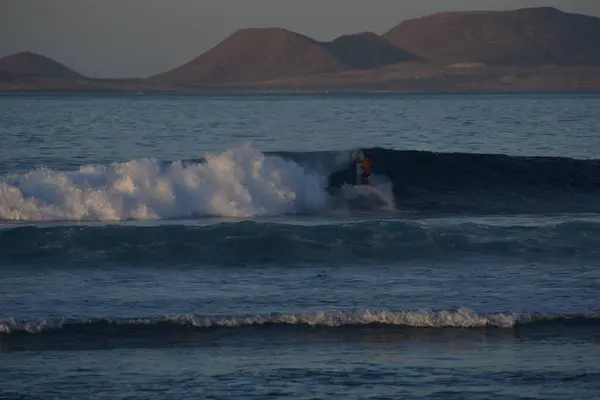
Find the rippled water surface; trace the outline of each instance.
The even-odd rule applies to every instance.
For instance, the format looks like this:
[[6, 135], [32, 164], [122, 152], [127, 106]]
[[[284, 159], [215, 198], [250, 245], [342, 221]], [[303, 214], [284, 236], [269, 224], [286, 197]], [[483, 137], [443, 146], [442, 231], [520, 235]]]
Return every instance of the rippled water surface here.
[[[600, 156], [600, 95], [266, 95], [248, 96], [10, 95], [0, 99], [0, 398], [66, 399], [71, 398], [305, 398], [350, 399], [354, 398], [535, 399], [597, 398], [600, 391]], [[356, 148], [366, 149], [376, 163], [371, 187], [354, 187], [355, 169], [350, 163]]]

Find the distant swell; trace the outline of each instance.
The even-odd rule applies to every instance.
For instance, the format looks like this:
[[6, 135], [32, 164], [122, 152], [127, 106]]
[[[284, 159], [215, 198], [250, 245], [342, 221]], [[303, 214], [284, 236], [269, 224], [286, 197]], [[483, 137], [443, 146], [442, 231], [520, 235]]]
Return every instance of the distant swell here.
[[0, 230], [0, 259], [14, 264], [29, 265], [41, 268], [50, 263], [61, 265], [86, 265], [90, 262], [114, 262], [138, 265], [168, 264], [217, 265], [272, 264], [280, 265], [301, 264], [315, 262], [335, 265], [421, 259], [447, 258], [480, 255], [503, 257], [562, 257], [570, 259], [577, 257], [600, 258], [600, 222], [576, 222], [556, 223], [537, 226], [499, 226], [468, 223], [439, 226], [416, 222], [396, 221], [372, 221], [314, 226], [253, 222], [247, 221], [203, 226], [169, 225], [145, 226], [110, 225], [104, 226], [60, 226], [46, 227], [22, 226]]
[[6, 174], [0, 178], [0, 221], [81, 221], [161, 220], [184, 218], [227, 217], [244, 218], [296, 214], [323, 214], [338, 210], [400, 213], [405, 212], [432, 214], [490, 214], [584, 212], [600, 212], [600, 161], [541, 157], [514, 157], [501, 155], [444, 153], [382, 149], [367, 149], [376, 164], [372, 181], [374, 187], [348, 188], [343, 186], [356, 182], [355, 167], [350, 163], [353, 152], [348, 150], [300, 153], [288, 152], [263, 153], [246, 144], [219, 154], [210, 154], [198, 160], [168, 162], [151, 159], [139, 159], [107, 165], [90, 165], [71, 171], [36, 169], [23, 173]]

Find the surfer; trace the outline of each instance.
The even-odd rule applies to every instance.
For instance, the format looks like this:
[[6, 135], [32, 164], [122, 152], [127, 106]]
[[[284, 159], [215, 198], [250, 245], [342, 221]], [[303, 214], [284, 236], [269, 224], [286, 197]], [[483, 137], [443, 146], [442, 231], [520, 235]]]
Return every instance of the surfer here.
[[359, 164], [362, 172], [360, 176], [361, 181], [360, 184], [365, 185], [370, 185], [369, 178], [372, 172], [372, 170], [375, 164], [366, 154], [362, 157], [357, 157], [354, 161], [354, 163]]

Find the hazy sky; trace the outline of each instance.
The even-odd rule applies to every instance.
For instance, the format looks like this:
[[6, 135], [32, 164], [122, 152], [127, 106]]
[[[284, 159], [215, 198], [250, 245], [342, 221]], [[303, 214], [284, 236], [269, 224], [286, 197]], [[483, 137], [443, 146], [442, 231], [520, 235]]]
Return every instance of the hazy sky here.
[[144, 77], [170, 69], [190, 60], [212, 47], [239, 28], [279, 26], [321, 40], [330, 40], [342, 34], [370, 31], [382, 34], [403, 20], [441, 11], [479, 9], [497, 10], [536, 6], [553, 6], [565, 11], [600, 16], [600, 0], [317, 0], [51, 0], [0, 0], [0, 57], [20, 51], [32, 51], [48, 56], [86, 75], [94, 77]]

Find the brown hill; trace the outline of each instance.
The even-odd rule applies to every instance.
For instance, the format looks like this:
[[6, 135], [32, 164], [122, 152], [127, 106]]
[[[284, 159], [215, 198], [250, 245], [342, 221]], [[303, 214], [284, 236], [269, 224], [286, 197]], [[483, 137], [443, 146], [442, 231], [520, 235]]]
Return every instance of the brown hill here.
[[419, 60], [420, 58], [397, 47], [384, 38], [369, 32], [352, 35], [344, 35], [331, 42], [321, 42], [287, 30], [278, 28], [253, 28], [239, 30], [210, 50], [191, 61], [172, 70], [153, 76], [153, 80], [185, 84], [217, 84], [278, 79], [283, 77], [302, 76], [319, 73], [337, 72], [357, 68], [372, 68], [407, 61]]
[[404, 21], [383, 35], [396, 45], [427, 59], [443, 63], [480, 62], [491, 64], [536, 65], [549, 64], [567, 65], [600, 64], [600, 54], [598, 42], [600, 35], [600, 18], [563, 12], [551, 7], [519, 9], [508, 11], [452, 12], [434, 14], [421, 18]]
[[229, 82], [262, 80], [291, 75], [300, 75], [314, 73], [339, 71], [345, 68], [336, 56], [323, 47], [321, 43], [302, 35], [279, 28], [252, 28], [238, 30], [212, 49], [189, 62], [172, 70], [156, 75], [150, 79], [190, 84], [212, 84]]
[[398, 47], [391, 43], [386, 39], [372, 32], [364, 32], [357, 34], [340, 36], [331, 42], [326, 44], [329, 49], [335, 54], [342, 63], [352, 68], [363, 69], [375, 68], [407, 61], [420, 61], [421, 58]]
[[83, 76], [62, 64], [47, 57], [37, 54], [29, 52], [21, 52], [0, 58], [0, 76], [9, 77], [40, 77], [63, 78], [82, 78]]

